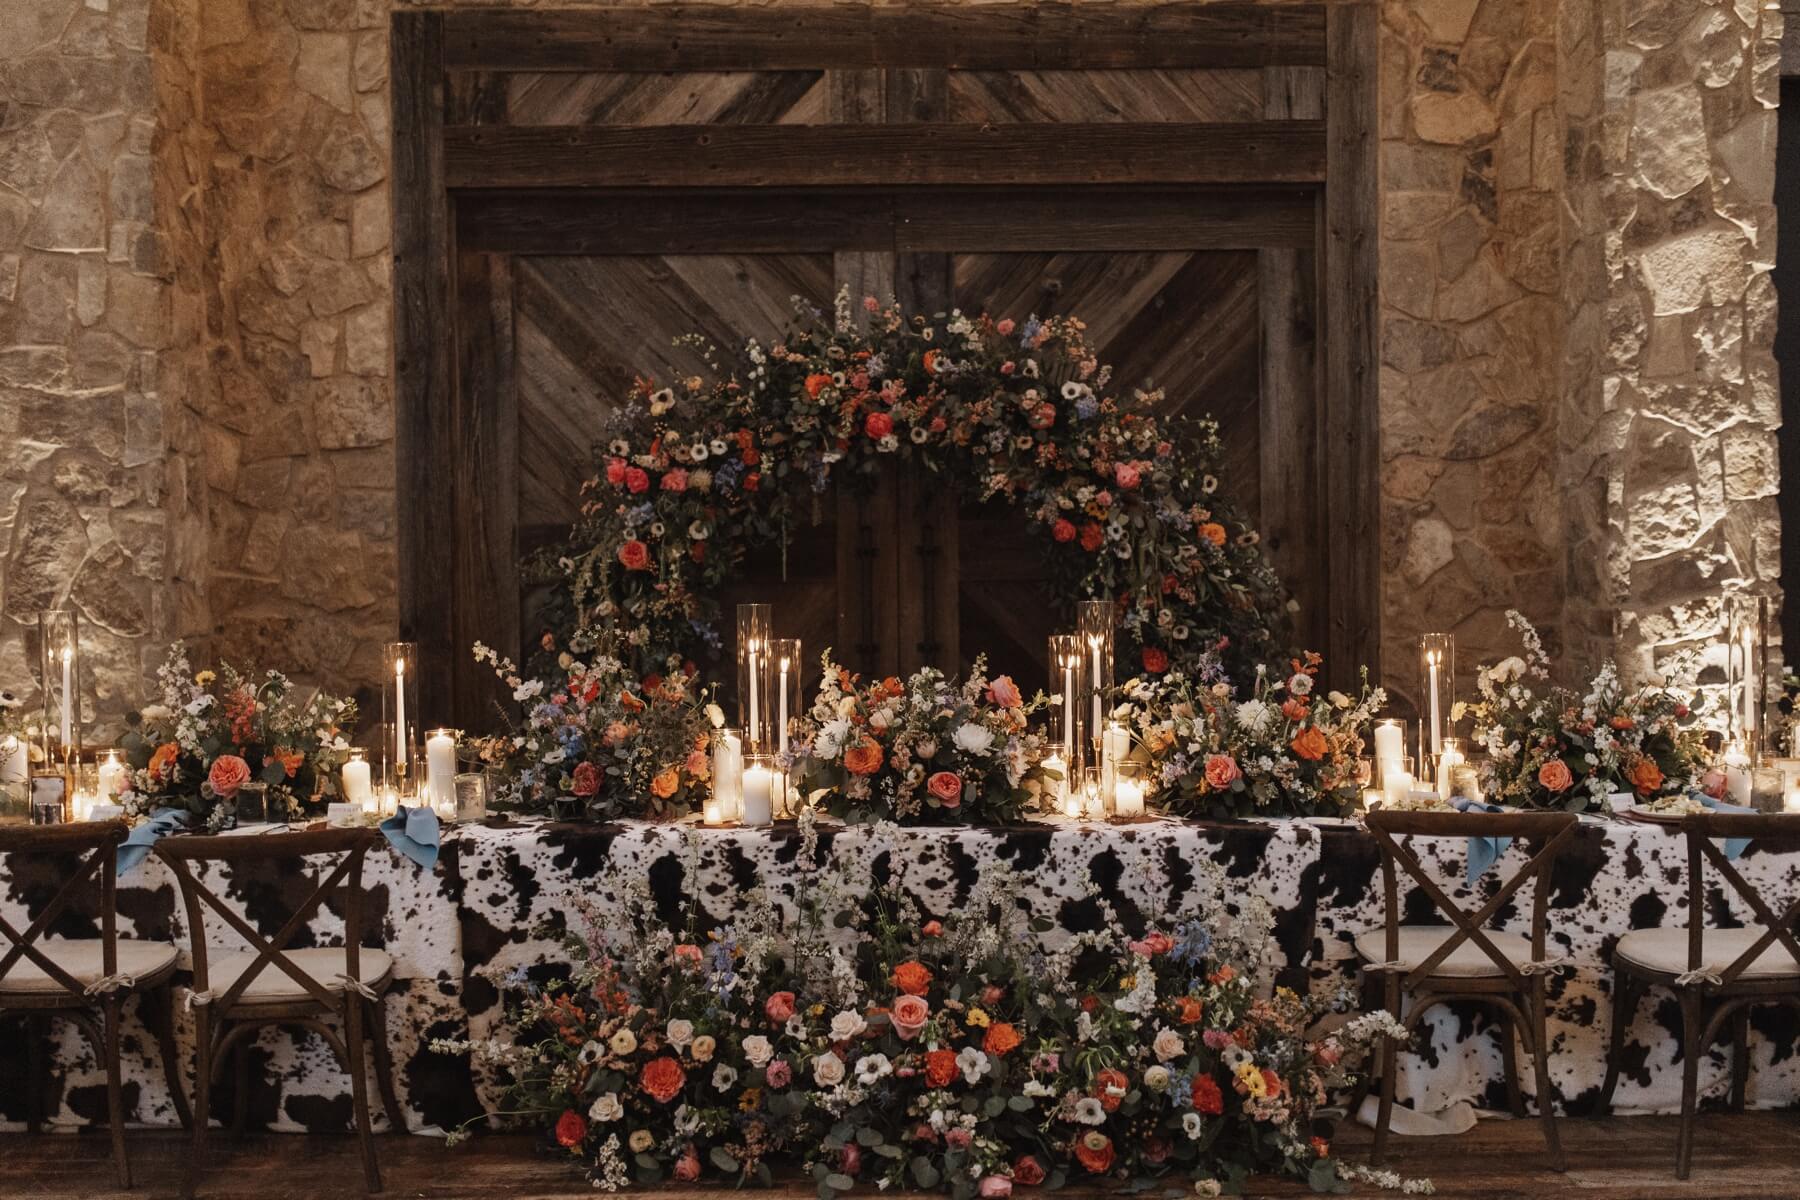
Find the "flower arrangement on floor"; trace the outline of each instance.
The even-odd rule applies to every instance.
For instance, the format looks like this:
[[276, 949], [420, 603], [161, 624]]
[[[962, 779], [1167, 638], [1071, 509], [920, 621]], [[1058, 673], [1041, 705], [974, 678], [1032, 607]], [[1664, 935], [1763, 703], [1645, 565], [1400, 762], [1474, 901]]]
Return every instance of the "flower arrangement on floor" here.
[[1042, 694], [1027, 702], [1008, 675], [987, 679], [985, 657], [977, 657], [968, 679], [959, 683], [933, 668], [922, 669], [904, 682], [893, 676], [865, 684], [834, 662], [828, 650], [821, 658], [822, 679], [805, 732], [793, 748], [793, 773], [802, 796], [822, 792], [819, 802], [827, 812], [848, 822], [963, 823], [998, 824], [1018, 820], [1037, 800], [1045, 776], [1040, 766], [1043, 737], [1026, 729], [1029, 716], [1048, 702]]
[[[1477, 700], [1455, 704], [1451, 719], [1471, 718], [1475, 743], [1486, 751], [1483, 786], [1490, 799], [1518, 805], [1574, 811], [1606, 810], [1611, 795], [1628, 792], [1645, 802], [1684, 794], [1697, 783], [1707, 759], [1703, 730], [1696, 721], [1697, 693], [1659, 684], [1625, 688], [1612, 661], [1603, 664], [1584, 693], [1549, 684], [1550, 664], [1534, 626], [1518, 611], [1508, 611], [1508, 623], [1520, 632], [1524, 657], [1510, 657], [1477, 673]], [[1688, 669], [1677, 663], [1676, 675]]]
[[1217, 818], [1260, 815], [1344, 815], [1356, 809], [1363, 785], [1359, 761], [1373, 717], [1385, 702], [1385, 692], [1364, 684], [1358, 697], [1314, 691], [1321, 656], [1308, 652], [1276, 671], [1258, 665], [1247, 695], [1240, 695], [1216, 654], [1203, 656], [1192, 671], [1174, 671], [1162, 676], [1140, 676], [1123, 686], [1121, 714], [1133, 736], [1132, 758], [1144, 765], [1162, 791], [1160, 805], [1172, 813]]
[[832, 480], [868, 478], [886, 459], [909, 458], [979, 500], [1005, 498], [1043, 542], [1059, 600], [1127, 596], [1121, 626], [1149, 663], [1184, 662], [1221, 643], [1234, 660], [1249, 661], [1274, 650], [1273, 623], [1283, 611], [1279, 584], [1258, 550], [1257, 535], [1218, 491], [1219, 439], [1214, 423], [1159, 416], [1161, 394], [1118, 389], [1084, 340], [1082, 322], [1068, 316], [1016, 321], [954, 311], [935, 322], [866, 300], [859, 313], [842, 292], [834, 322], [814, 310], [772, 346], [750, 342], [738, 367], [664, 384], [642, 379], [601, 439], [599, 470], [583, 487], [582, 514], [567, 544], [540, 562], [564, 583], [564, 643], [579, 654], [586, 629], [616, 629], [637, 672], [667, 674], [720, 648], [717, 593], [754, 547], [774, 541], [803, 521]]
[[955, 917], [927, 919], [897, 887], [868, 891], [875, 856], [892, 846], [877, 830], [862, 861], [808, 880], [795, 916], [780, 915], [758, 892], [716, 928], [692, 911], [673, 928], [659, 919], [647, 891], [610, 922], [589, 910], [587, 927], [567, 942], [570, 967], [508, 974], [510, 1035], [488, 1043], [437, 1042], [442, 1052], [471, 1052], [510, 1071], [519, 1112], [540, 1122], [549, 1140], [606, 1190], [667, 1180], [771, 1183], [781, 1169], [808, 1171], [823, 1199], [862, 1186], [942, 1190], [961, 1200], [1068, 1182], [1178, 1181], [1204, 1195], [1239, 1190], [1250, 1172], [1282, 1172], [1334, 1191], [1344, 1176], [1317, 1115], [1378, 1036], [1398, 1035], [1398, 1024], [1381, 1012], [1316, 1032], [1323, 1009], [1287, 990], [1268, 988], [1269, 910], [1253, 899], [1235, 924], [1226, 917], [1223, 872], [1206, 862], [1194, 900], [1134, 938], [1100, 899], [1104, 927], [1053, 949], [1039, 944], [1009, 871], [990, 872]]
[[298, 815], [338, 795], [339, 771], [352, 749], [344, 734], [356, 727], [356, 701], [315, 691], [304, 703], [297, 701], [291, 681], [273, 669], [261, 675], [225, 664], [194, 674], [182, 643], [176, 642], [158, 672], [160, 700], [129, 715], [122, 746], [130, 772], [122, 803], [128, 817], [143, 818], [165, 809], [186, 812], [214, 832], [229, 822], [240, 790], [253, 781], [268, 785], [268, 811]]
[[508, 733], [465, 741], [463, 750], [487, 768], [500, 768], [504, 781], [500, 803], [600, 821], [625, 816], [678, 817], [699, 808], [709, 783], [708, 725], [693, 675], [681, 672], [640, 678], [618, 658], [602, 651], [582, 660], [565, 651], [556, 657], [552, 675], [527, 679], [510, 659], [479, 643], [473, 648], [476, 659], [491, 666], [524, 712]]

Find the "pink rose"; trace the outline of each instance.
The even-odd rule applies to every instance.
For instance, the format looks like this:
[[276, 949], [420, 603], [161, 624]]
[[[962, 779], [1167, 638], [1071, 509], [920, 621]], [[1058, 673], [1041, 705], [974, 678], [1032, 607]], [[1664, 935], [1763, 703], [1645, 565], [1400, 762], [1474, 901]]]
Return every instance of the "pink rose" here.
[[1004, 988], [992, 984], [985, 986], [981, 994], [982, 1003], [987, 1006], [994, 1007], [1000, 1004], [1005, 995]]
[[615, 487], [623, 486], [626, 478], [627, 463], [621, 458], [614, 457], [607, 460], [605, 471], [605, 476], [609, 484]]
[[927, 781], [928, 790], [945, 808], [959, 808], [963, 785], [961, 779], [955, 772], [940, 771], [931, 775]]
[[996, 328], [997, 332], [1002, 336], [1006, 336], [1011, 334], [1015, 327], [1014, 321], [1010, 318], [1003, 318], [997, 323]]
[[1223, 790], [1240, 777], [1241, 773], [1233, 758], [1226, 754], [1211, 754], [1206, 760], [1204, 772], [1208, 784], [1215, 789]]
[[1320, 1064], [1327, 1066], [1335, 1066], [1340, 1062], [1342, 1054], [1341, 1048], [1335, 1041], [1328, 1041], [1320, 1044], [1315, 1050], [1314, 1057]]
[[843, 1148], [840, 1155], [840, 1169], [844, 1174], [853, 1176], [859, 1171], [861, 1163], [860, 1146], [853, 1141], [846, 1144]]
[[792, 1080], [792, 1070], [790, 1064], [785, 1060], [778, 1059], [771, 1062], [765, 1070], [765, 1081], [770, 1088], [785, 1088]]
[[693, 1182], [699, 1178], [701, 1165], [696, 1151], [690, 1144], [677, 1160], [673, 1169], [673, 1175], [676, 1180], [684, 1182]]
[[250, 777], [250, 768], [243, 758], [233, 755], [221, 755], [213, 764], [209, 773], [209, 782], [215, 795], [223, 799], [231, 800]]
[[648, 474], [642, 469], [634, 466], [627, 468], [624, 474], [625, 483], [629, 491], [633, 493], [641, 493], [649, 489], [650, 483]]
[[584, 761], [578, 764], [573, 771], [571, 787], [572, 794], [579, 797], [591, 797], [599, 791], [601, 774], [596, 765], [591, 762]]
[[1138, 487], [1141, 481], [1140, 471], [1136, 464], [1128, 462], [1123, 462], [1116, 465], [1114, 474], [1116, 485], [1125, 490], [1132, 490]]
[[1022, 703], [1022, 696], [1015, 682], [1009, 676], [1003, 675], [992, 680], [988, 689], [988, 697], [991, 702], [1003, 708], [1009, 709], [1019, 707]]
[[795, 1014], [795, 993], [788, 991], [780, 991], [770, 995], [765, 1003], [765, 1013], [771, 1022], [779, 1024], [784, 1023]]
[[909, 1041], [917, 1036], [929, 1019], [930, 1007], [927, 1001], [919, 996], [907, 994], [896, 999], [890, 1013], [890, 1022], [896, 1034], [903, 1040]]
[[946, 1148], [954, 1150], [966, 1150], [972, 1143], [972, 1132], [960, 1126], [952, 1126], [946, 1130], [944, 1137]]
[[687, 488], [689, 475], [685, 468], [673, 468], [664, 474], [661, 481], [662, 490], [678, 493], [684, 492]]

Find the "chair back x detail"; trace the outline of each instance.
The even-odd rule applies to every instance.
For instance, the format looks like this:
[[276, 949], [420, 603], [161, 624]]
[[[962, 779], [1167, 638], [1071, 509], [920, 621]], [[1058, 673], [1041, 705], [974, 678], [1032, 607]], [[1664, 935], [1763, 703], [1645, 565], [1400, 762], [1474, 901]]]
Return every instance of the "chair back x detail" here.
[[[124, 984], [119, 976], [116, 919], [116, 851], [128, 832], [122, 821], [72, 825], [0, 827], [0, 854], [86, 855], [23, 933], [0, 914], [0, 937], [5, 938], [5, 950], [0, 955], [0, 985], [24, 960], [33, 963], [63, 991], [51, 994], [58, 1003], [85, 1003], [88, 998]], [[100, 876], [101, 897], [100, 920], [102, 948], [102, 978], [85, 985], [42, 948], [45, 935], [97, 872]]]
[[[1779, 943], [1800, 971], [1800, 942], [1793, 927], [1800, 916], [1800, 893], [1777, 915], [1766, 897], [1747, 881], [1719, 846], [1722, 839], [1751, 839], [1763, 849], [1800, 849], [1800, 818], [1789, 815], [1708, 812], [1688, 817], [1681, 826], [1687, 838], [1689, 889], [1688, 939], [1688, 971], [1714, 988], [1731, 985], [1771, 947]], [[1710, 864], [1755, 915], [1761, 935], [1728, 964], [1716, 972], [1709, 970], [1705, 951], [1706, 865]]]

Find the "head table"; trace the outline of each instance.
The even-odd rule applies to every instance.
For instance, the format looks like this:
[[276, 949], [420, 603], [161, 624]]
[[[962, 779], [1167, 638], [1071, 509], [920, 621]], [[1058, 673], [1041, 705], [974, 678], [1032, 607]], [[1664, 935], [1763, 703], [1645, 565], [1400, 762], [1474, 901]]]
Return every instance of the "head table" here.
[[[559, 960], [558, 927], [576, 896], [604, 907], [644, 887], [672, 918], [685, 896], [698, 894], [713, 917], [728, 918], [744, 890], [760, 886], [775, 898], [792, 895], [805, 842], [793, 828], [700, 830], [691, 824], [564, 825], [516, 821], [447, 828], [437, 866], [429, 873], [383, 847], [365, 866], [367, 942], [395, 956], [397, 980], [387, 1010], [401, 1101], [414, 1131], [437, 1132], [502, 1107], [502, 1083], [483, 1063], [432, 1049], [432, 1039], [488, 1036], [502, 1028], [504, 976]], [[1211, 858], [1229, 878], [1228, 906], [1257, 895], [1273, 909], [1284, 983], [1326, 991], [1356, 979], [1353, 936], [1380, 924], [1379, 857], [1373, 839], [1353, 822], [1268, 820], [1218, 824], [1155, 820], [1126, 826], [1060, 821], [1004, 828], [818, 829], [818, 859], [849, 853], [860, 838], [891, 837], [892, 845], [874, 860], [933, 915], [956, 910], [988, 864], [1007, 863], [1026, 880], [1026, 898], [1053, 927], [1041, 936], [1052, 942], [1112, 917], [1133, 925], [1168, 910], [1196, 883], [1192, 863]], [[1604, 1074], [1612, 945], [1628, 929], [1686, 924], [1685, 847], [1676, 832], [1621, 820], [1585, 818], [1557, 867], [1550, 903], [1551, 952], [1570, 961], [1551, 981], [1552, 1078], [1564, 1108], [1579, 1112], [1597, 1094]], [[1430, 1017], [1420, 1055], [1403, 1057], [1398, 1096], [1428, 1113], [1465, 1101], [1486, 1109], [1506, 1107], [1495, 1024], [1480, 1010], [1452, 1005]], [[251, 1072], [250, 1123], [278, 1130], [342, 1130], [350, 1122], [350, 1086], [326, 1048], [310, 1035], [265, 1030]], [[1617, 1105], [1621, 1111], [1672, 1111], [1679, 1107], [1682, 1048], [1676, 1003], [1655, 993], [1643, 1003], [1627, 1043]], [[1791, 1009], [1766, 1008], [1755, 1012], [1750, 1102], [1764, 1108], [1800, 1101], [1800, 1035]], [[105, 1118], [104, 1075], [74, 1028], [60, 1022], [50, 1027], [54, 1123], [71, 1126]], [[173, 878], [154, 857], [119, 880], [120, 936], [186, 941]], [[223, 864], [208, 864], [208, 883], [268, 935], [308, 890], [303, 870], [234, 878]], [[132, 1007], [124, 1045], [127, 1110], [143, 1125], [176, 1123], [155, 1048]], [[54, 892], [59, 863], [18, 860], [0, 866], [0, 910], [17, 924]], [[0, 1128], [20, 1128], [26, 1103], [24, 1038], [0, 1038]], [[1800, 854], [1763, 853], [1753, 844], [1737, 865], [1768, 896], [1790, 896], [1800, 887]], [[1421, 860], [1453, 897], [1470, 898], [1462, 841], [1415, 838]], [[1728, 1051], [1720, 1045], [1701, 1064], [1702, 1096], [1721, 1094], [1729, 1083]], [[294, 945], [333, 945], [335, 914], [318, 915]], [[1490, 890], [1525, 861], [1516, 845], [1476, 885]], [[1743, 922], [1733, 899], [1714, 891], [1708, 918], [1712, 924]], [[1505, 929], [1529, 932], [1529, 899], [1521, 895], [1503, 911]], [[98, 930], [85, 918], [64, 914], [58, 934], [93, 937]], [[184, 1056], [191, 1054], [191, 1025], [177, 989], [178, 1037]], [[1414, 919], [1434, 919], [1421, 892], [1406, 902]], [[233, 1072], [214, 1093], [230, 1105]], [[214, 922], [212, 943], [236, 949]]]

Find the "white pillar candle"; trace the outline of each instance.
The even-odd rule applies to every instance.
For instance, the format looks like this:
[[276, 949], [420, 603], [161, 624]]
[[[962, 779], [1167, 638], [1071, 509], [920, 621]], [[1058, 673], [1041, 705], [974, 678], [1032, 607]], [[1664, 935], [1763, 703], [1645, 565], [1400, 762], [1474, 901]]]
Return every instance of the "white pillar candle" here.
[[784, 655], [780, 661], [779, 674], [778, 746], [779, 753], [786, 754], [788, 748], [788, 678], [790, 666], [789, 659]]
[[1140, 818], [1145, 812], [1145, 793], [1143, 784], [1138, 779], [1122, 778], [1116, 781], [1114, 795], [1114, 814], [1121, 818]]
[[15, 736], [9, 736], [0, 740], [0, 784], [25, 782], [29, 777], [29, 752], [25, 741]]
[[1750, 630], [1745, 630], [1742, 650], [1743, 668], [1742, 675], [1743, 683], [1742, 714], [1744, 739], [1747, 745], [1751, 743], [1756, 726], [1755, 717], [1755, 699], [1756, 683], [1753, 662], [1753, 642]]
[[1404, 733], [1396, 721], [1391, 719], [1380, 722], [1374, 732], [1376, 757], [1385, 762], [1397, 761], [1405, 757]]
[[72, 723], [72, 691], [71, 687], [73, 647], [65, 644], [61, 652], [61, 689], [60, 738], [61, 744], [65, 749], [71, 745]]
[[342, 766], [340, 774], [344, 802], [358, 805], [366, 813], [375, 811], [370, 767], [365, 758], [351, 758]]
[[751, 745], [759, 750], [766, 750], [760, 722], [759, 700], [758, 643], [753, 641], [748, 650], [748, 685], [750, 693], [748, 707], [749, 719], [745, 734]]
[[408, 739], [406, 730], [407, 718], [405, 703], [405, 661], [403, 657], [395, 660], [395, 744], [394, 748], [396, 773], [396, 779], [409, 767], [407, 751]]
[[127, 772], [124, 764], [119, 761], [116, 752], [109, 751], [99, 764], [98, 771], [98, 795], [103, 800], [109, 802], [125, 789], [127, 778]]
[[1800, 788], [1791, 788], [1784, 793], [1783, 802], [1784, 812], [1792, 814], [1800, 814]]
[[721, 821], [731, 821], [741, 819], [743, 803], [743, 774], [742, 741], [735, 733], [726, 733], [714, 741], [712, 763], [712, 795], [719, 801]]
[[1454, 768], [1463, 765], [1466, 760], [1452, 739], [1439, 754], [1436, 769], [1436, 790], [1439, 796], [1448, 799], [1451, 794]]
[[1394, 769], [1384, 773], [1383, 790], [1385, 802], [1389, 804], [1396, 804], [1404, 802], [1413, 790], [1414, 778], [1410, 773], [1403, 770]]
[[455, 810], [456, 741], [454, 731], [446, 729], [431, 731], [427, 741], [427, 780], [430, 804], [442, 817], [447, 811], [453, 819]]
[[1748, 806], [1752, 797], [1752, 782], [1749, 757], [1739, 743], [1733, 743], [1722, 756], [1721, 761], [1725, 769], [1726, 799], [1729, 803]]
[[768, 767], [760, 762], [746, 768], [743, 773], [742, 788], [742, 823], [748, 827], [765, 827], [772, 824], [774, 775]]

